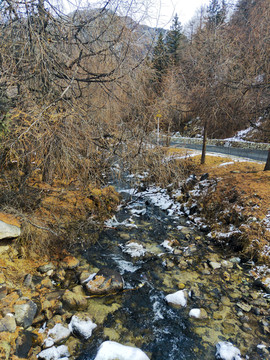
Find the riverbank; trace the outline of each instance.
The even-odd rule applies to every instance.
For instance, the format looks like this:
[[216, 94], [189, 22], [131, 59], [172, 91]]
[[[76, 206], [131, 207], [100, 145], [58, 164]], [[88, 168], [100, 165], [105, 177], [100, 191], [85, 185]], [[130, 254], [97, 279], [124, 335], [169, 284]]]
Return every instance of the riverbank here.
[[[195, 326], [195, 333], [203, 338], [212, 349], [220, 336], [225, 339], [236, 339], [235, 334], [241, 330], [243, 342], [238, 344], [243, 353], [253, 333], [257, 332], [253, 346], [262, 340], [261, 348], [267, 350], [265, 340], [270, 332], [266, 317], [270, 302], [263, 298], [263, 294], [267, 294], [269, 286], [269, 221], [269, 187], [270, 173], [261, 171], [264, 165], [208, 155], [205, 166], [200, 166], [198, 155], [181, 149], [169, 149], [168, 161], [179, 158], [178, 166], [183, 166], [183, 161], [193, 162], [193, 166], [188, 165], [194, 172], [187, 180], [179, 180], [178, 188], [160, 191], [167, 196], [158, 198], [158, 191], [150, 194], [149, 201], [157, 200], [154, 204], [170, 215], [176, 210], [186, 218], [190, 228], [198, 228], [204, 235], [196, 236], [196, 232], [186, 227], [172, 228], [168, 240], [172, 240], [178, 231], [183, 243], [164, 243], [169, 248], [169, 253], [159, 258], [162, 266], [157, 272], [163, 280], [162, 292], [172, 292], [177, 288], [195, 292], [194, 299], [190, 298], [190, 306], [206, 309], [209, 316], [213, 322]], [[99, 271], [92, 261], [65, 251], [60, 251], [50, 258], [45, 256], [46, 251], [37, 251], [29, 256], [26, 242], [18, 240], [17, 244], [13, 241], [2, 242], [0, 246], [1, 256], [1, 312], [0, 353], [3, 359], [25, 358], [34, 360], [41, 351], [45, 349], [44, 341], [48, 336], [48, 331], [59, 324], [68, 329], [72, 318], [86, 312], [101, 329], [108, 314], [116, 311], [122, 307], [118, 300], [89, 300], [84, 288], [84, 281], [88, 275]], [[75, 195], [74, 189], [63, 186], [59, 204], [55, 196], [56, 188], [38, 184], [36, 186], [51, 195], [42, 199], [43, 204], [50, 204], [50, 209], [57, 209], [57, 226], [50, 226], [51, 230], [61, 229], [59, 220], [67, 222], [79, 215], [86, 199], [102, 213], [112, 215], [120, 198], [112, 188], [102, 191], [97, 189], [89, 193], [87, 197]], [[70, 331], [67, 337], [53, 342], [56, 347], [63, 343], [68, 346], [67, 350], [72, 360], [81, 348], [81, 341]], [[105, 226], [113, 228], [124, 227], [119, 236], [125, 242], [132, 239], [133, 221], [118, 222], [113, 220]], [[121, 341], [121, 331], [126, 334], [125, 324], [118, 324], [119, 333], [108, 328], [105, 334], [111, 340]], [[209, 298], [202, 294], [209, 290], [208, 275], [212, 276], [213, 294]], [[143, 209], [131, 209], [130, 213], [134, 216], [147, 216]], [[149, 250], [150, 258], [160, 245], [151, 243]], [[143, 344], [142, 338], [138, 335], [132, 344], [139, 346]], [[45, 212], [45, 205], [42, 212], [40, 207], [39, 212], [53, 219], [52, 212]], [[237, 323], [237, 327], [232, 323], [231, 306]], [[46, 321], [46, 331], [41, 334], [40, 329]], [[34, 222], [33, 229], [41, 231], [36, 225], [45, 227]], [[143, 237], [142, 245], [146, 245], [148, 239]], [[257, 290], [251, 289], [256, 279]], [[244, 275], [241, 267], [249, 267]], [[207, 339], [211, 328], [211, 343]], [[146, 229], [150, 230], [147, 219], [145, 221]], [[110, 239], [105, 246], [112, 246]], [[218, 296], [213, 293], [220, 288]], [[232, 292], [238, 296], [233, 299]], [[142, 181], [141, 187], [147, 187]], [[101, 203], [106, 207], [102, 211]], [[157, 240], [161, 241], [159, 232]], [[224, 276], [220, 278], [220, 270]], [[202, 284], [198, 290], [198, 282]], [[39, 239], [34, 239], [40, 245]], [[20, 241], [22, 246], [16, 246]], [[248, 332], [247, 338], [243, 335]], [[214, 327], [219, 329], [216, 333]]]

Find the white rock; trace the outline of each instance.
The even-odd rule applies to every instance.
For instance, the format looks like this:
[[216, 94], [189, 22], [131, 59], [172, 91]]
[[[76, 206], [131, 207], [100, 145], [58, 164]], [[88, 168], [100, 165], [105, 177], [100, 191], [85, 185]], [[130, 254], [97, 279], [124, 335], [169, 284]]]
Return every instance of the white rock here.
[[216, 344], [216, 353], [215, 355], [217, 359], [224, 360], [241, 360], [241, 353], [239, 349], [235, 347], [232, 343], [228, 342], [220, 342]]
[[72, 331], [68, 328], [59, 323], [57, 323], [53, 328], [48, 331], [48, 337], [47, 341], [48, 341], [52, 340], [54, 343], [58, 343], [66, 339], [70, 336], [71, 332]]
[[176, 292], [168, 295], [165, 298], [165, 300], [169, 303], [176, 304], [174, 305], [179, 305], [185, 307], [187, 304], [187, 298], [186, 291], [184, 290], [180, 290]]
[[37, 356], [37, 358], [39, 358], [43, 360], [56, 360], [60, 359], [63, 360], [63, 358], [68, 358], [70, 355], [68, 349], [68, 347], [64, 345], [60, 345], [62, 346], [56, 347], [54, 346], [50, 348], [44, 350], [40, 352]]
[[96, 324], [92, 322], [92, 320], [88, 317], [84, 319], [81, 319], [75, 315], [72, 318], [70, 323], [69, 326], [70, 331], [73, 332], [79, 333], [80, 336], [86, 339], [90, 338], [92, 334], [93, 328], [94, 330], [97, 326]]
[[189, 316], [192, 317], [196, 318], [200, 318], [201, 312], [202, 311], [198, 308], [193, 308], [195, 309], [191, 309], [189, 313]]
[[94, 360], [115, 360], [113, 359], [122, 360], [149, 360], [149, 358], [143, 351], [138, 348], [123, 345], [113, 341], [106, 341], [102, 343]]
[[20, 227], [6, 223], [5, 222], [0, 220], [0, 239], [12, 238], [16, 238], [16, 237], [20, 236], [21, 232]]

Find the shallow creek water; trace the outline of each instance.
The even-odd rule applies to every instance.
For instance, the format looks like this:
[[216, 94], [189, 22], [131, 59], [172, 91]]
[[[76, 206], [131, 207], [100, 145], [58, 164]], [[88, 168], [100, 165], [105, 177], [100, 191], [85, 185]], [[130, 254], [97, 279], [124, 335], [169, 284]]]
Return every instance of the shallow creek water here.
[[[84, 345], [83, 352], [77, 360], [94, 360], [98, 347], [102, 341], [110, 339], [128, 345], [137, 346], [147, 353], [151, 360], [215, 359], [215, 344], [220, 341], [230, 341], [241, 350], [242, 355], [248, 359], [266, 359], [257, 348], [257, 344], [267, 343], [267, 336], [262, 329], [260, 323], [266, 316], [261, 312], [269, 310], [269, 303], [263, 292], [251, 286], [252, 282], [242, 265], [230, 260], [232, 256], [224, 254], [220, 255], [207, 239], [187, 221], [185, 217], [178, 212], [164, 210], [152, 204], [150, 195], [131, 196], [124, 192], [126, 205], [121, 207], [114, 222], [100, 234], [98, 242], [83, 254], [87, 261], [95, 268], [107, 267], [119, 271], [125, 282], [124, 291], [117, 294], [90, 299], [90, 305], [108, 314], [104, 321], [94, 332], [89, 342]], [[166, 303], [165, 296], [181, 289], [186, 289], [189, 294], [186, 307], [178, 308]], [[144, 256], [132, 257], [120, 248], [129, 240], [140, 241], [146, 250]], [[206, 310], [208, 319], [192, 319], [188, 312], [193, 308], [202, 308]], [[162, 246], [164, 240], [178, 240], [177, 250], [171, 251]], [[211, 261], [220, 264], [220, 268], [214, 269], [209, 265]], [[252, 311], [258, 307], [260, 312]]]

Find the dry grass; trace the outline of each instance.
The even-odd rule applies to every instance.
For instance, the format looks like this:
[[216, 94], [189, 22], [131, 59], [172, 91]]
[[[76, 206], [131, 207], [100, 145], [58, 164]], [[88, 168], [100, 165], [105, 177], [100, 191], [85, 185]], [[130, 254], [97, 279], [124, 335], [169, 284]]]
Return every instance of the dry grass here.
[[259, 263], [266, 263], [270, 264], [270, 255], [268, 249], [270, 245], [270, 231], [266, 227], [263, 221], [270, 210], [270, 171], [263, 171], [264, 164], [254, 162], [238, 160], [224, 157], [206, 155], [206, 164], [200, 165], [200, 155], [191, 158], [195, 165], [195, 172], [198, 176], [204, 173], [209, 173], [209, 178], [218, 180], [214, 192], [210, 192], [203, 196], [199, 200], [201, 208], [201, 214], [211, 226], [211, 230], [219, 232], [228, 232], [231, 225], [241, 229], [241, 236], [233, 238], [230, 244], [231, 249], [239, 251], [247, 258], [250, 258]]

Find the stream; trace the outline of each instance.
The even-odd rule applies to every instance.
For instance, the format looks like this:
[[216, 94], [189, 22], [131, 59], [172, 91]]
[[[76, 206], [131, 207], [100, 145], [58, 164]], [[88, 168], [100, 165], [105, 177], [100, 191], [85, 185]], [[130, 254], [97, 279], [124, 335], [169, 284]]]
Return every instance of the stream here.
[[[269, 298], [260, 290], [252, 287], [253, 282], [248, 273], [248, 265], [240, 264], [240, 259], [228, 254], [219, 254], [205, 234], [199, 231], [180, 211], [180, 205], [172, 202], [164, 190], [152, 188], [140, 193], [133, 193], [132, 189], [122, 189], [123, 203], [116, 216], [109, 220], [95, 245], [85, 250], [82, 255], [93, 268], [98, 269], [105, 267], [116, 270], [121, 274], [124, 280], [124, 292], [91, 299], [90, 303], [104, 315], [104, 321], [94, 332], [90, 340], [83, 345], [83, 351], [76, 360], [93, 360], [101, 343], [106, 340], [113, 340], [123, 344], [136, 346], [143, 350], [151, 360], [176, 360], [215, 359], [215, 344], [220, 341], [229, 341], [239, 348], [246, 359], [266, 359], [261, 351], [265, 344], [269, 335], [261, 325], [269, 308]], [[186, 289], [188, 296], [186, 307], [175, 307], [165, 301], [165, 296], [181, 289]], [[197, 319], [189, 316], [190, 310], [196, 308], [205, 309], [208, 319]], [[127, 245], [131, 242], [139, 245], [143, 250], [140, 256], [134, 256]]]

